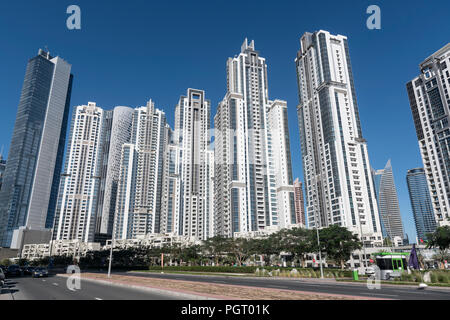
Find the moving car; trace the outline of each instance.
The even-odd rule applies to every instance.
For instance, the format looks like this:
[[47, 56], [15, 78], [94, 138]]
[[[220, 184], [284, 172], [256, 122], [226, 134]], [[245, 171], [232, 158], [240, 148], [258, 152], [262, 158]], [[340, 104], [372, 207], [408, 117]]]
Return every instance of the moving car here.
[[32, 276], [33, 278], [48, 277], [48, 272], [47, 268], [43, 267], [38, 267], [36, 268], [35, 268], [32, 274]]

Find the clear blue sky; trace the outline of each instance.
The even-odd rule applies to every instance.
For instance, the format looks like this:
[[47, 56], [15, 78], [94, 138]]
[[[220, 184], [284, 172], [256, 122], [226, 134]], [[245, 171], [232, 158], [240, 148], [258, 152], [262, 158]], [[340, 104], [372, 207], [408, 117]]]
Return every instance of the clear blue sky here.
[[[190, 87], [204, 89], [212, 104], [214, 115], [216, 106], [226, 92], [226, 59], [239, 53], [244, 37], [255, 40], [256, 47], [267, 60], [269, 67], [269, 96], [288, 101], [292, 155], [295, 176], [303, 177], [296, 110], [298, 102], [294, 59], [299, 48], [299, 38], [304, 32], [322, 29], [348, 36], [359, 104], [363, 133], [368, 142], [371, 165], [378, 170], [391, 158], [400, 201], [403, 222], [411, 240], [415, 240], [416, 235], [405, 178], [407, 169], [422, 166], [405, 87], [405, 83], [417, 75], [419, 63], [450, 41], [449, 0], [369, 1], [362, 0], [322, 1], [285, 0], [269, 1], [260, 0], [158, 1], [137, 0], [121, 1], [88, 1], [66, 0], [30, 1], [17, 0], [0, 2], [0, 98], [1, 113], [0, 122], [0, 148], [3, 144], [7, 156], [27, 60], [36, 55], [38, 48], [48, 47], [53, 55], [59, 55], [73, 65], [74, 83], [71, 106], [94, 101], [105, 109], [118, 105], [141, 106], [150, 98], [167, 113], [169, 121], [173, 126], [173, 111], [179, 97]], [[72, 4], [80, 5], [82, 14], [82, 30], [70, 32], [66, 27], [66, 8]], [[367, 30], [366, 25], [366, 7], [375, 3], [381, 7], [381, 30]]]

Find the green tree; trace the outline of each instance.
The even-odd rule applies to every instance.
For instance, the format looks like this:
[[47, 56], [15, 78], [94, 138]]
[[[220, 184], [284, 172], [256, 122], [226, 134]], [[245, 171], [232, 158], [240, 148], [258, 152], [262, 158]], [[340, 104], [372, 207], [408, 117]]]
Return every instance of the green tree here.
[[332, 225], [328, 227], [321, 229], [319, 235], [322, 249], [325, 251], [327, 258], [328, 258], [337, 262], [341, 264], [341, 269], [344, 269], [346, 261], [350, 259], [352, 252], [362, 247], [362, 245], [358, 238], [358, 236], [349, 231], [347, 228], [336, 225]]
[[443, 268], [444, 262], [446, 258], [447, 254], [446, 253], [450, 246], [450, 226], [443, 226], [437, 228], [433, 234], [427, 234], [428, 243], [427, 244], [427, 248], [438, 248], [439, 250], [437, 257], [440, 263], [440, 267]]
[[301, 266], [304, 267], [304, 261], [305, 263], [304, 255], [312, 251], [312, 241], [314, 238], [311, 234], [316, 231], [302, 228], [292, 228], [294, 229], [286, 230], [283, 234], [283, 239], [282, 244], [283, 250], [292, 254], [296, 258], [300, 261]]
[[230, 239], [222, 236], [215, 236], [204, 241], [202, 245], [202, 249], [205, 253], [206, 254], [213, 258], [215, 265], [219, 265], [219, 261], [220, 257], [230, 251]]
[[241, 266], [245, 260], [247, 260], [252, 254], [256, 252], [257, 244], [257, 242], [253, 239], [239, 238], [235, 238], [231, 240], [230, 245], [230, 253], [235, 259], [236, 265]]

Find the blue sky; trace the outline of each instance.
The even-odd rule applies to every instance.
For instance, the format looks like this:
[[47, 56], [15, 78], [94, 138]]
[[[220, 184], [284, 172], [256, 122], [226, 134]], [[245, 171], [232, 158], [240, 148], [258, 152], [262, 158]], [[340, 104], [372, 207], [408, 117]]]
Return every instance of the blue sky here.
[[[322, 1], [285, 0], [269, 1], [260, 0], [250, 1], [219, 0], [209, 1], [150, 1], [140, 0], [118, 1], [67, 1], [63, 0], [31, 1], [16, 0], [0, 2], [0, 91], [2, 115], [0, 119], [0, 148], [3, 144], [7, 156], [27, 60], [36, 55], [38, 48], [48, 47], [53, 55], [58, 55], [73, 64], [74, 82], [71, 106], [94, 101], [100, 106], [108, 109], [118, 105], [141, 106], [151, 97], [158, 107], [166, 111], [170, 124], [173, 125], [173, 111], [179, 97], [190, 87], [204, 89], [212, 104], [214, 115], [216, 106], [226, 92], [226, 59], [239, 53], [240, 46], [245, 37], [255, 40], [256, 48], [268, 60], [269, 97], [288, 100], [292, 157], [295, 176], [303, 177], [297, 122], [296, 107], [298, 102], [294, 59], [299, 48], [299, 39], [304, 32], [322, 29], [348, 36], [363, 132], [368, 142], [371, 165], [377, 169], [383, 168], [389, 157], [392, 161], [404, 226], [412, 241], [416, 236], [405, 178], [407, 169], [422, 166], [405, 87], [406, 82], [417, 76], [419, 63], [450, 41], [449, 2], [433, 0], [427, 1], [366, 1], [362, 0]], [[66, 8], [72, 4], [80, 5], [82, 15], [82, 30], [71, 31], [66, 28]], [[371, 3], [381, 7], [381, 30], [366, 29], [366, 9]]]

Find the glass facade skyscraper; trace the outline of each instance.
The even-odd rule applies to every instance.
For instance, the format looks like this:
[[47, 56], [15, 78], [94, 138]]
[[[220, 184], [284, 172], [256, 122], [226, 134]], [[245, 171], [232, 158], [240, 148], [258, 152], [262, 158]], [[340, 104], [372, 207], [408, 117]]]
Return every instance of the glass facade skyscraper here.
[[410, 198], [418, 239], [426, 240], [426, 234], [434, 232], [436, 228], [436, 222], [433, 211], [433, 207], [426, 178], [425, 171], [422, 167], [414, 169], [408, 170], [407, 177], [407, 184]]
[[3, 178], [3, 184], [0, 193], [0, 246], [7, 247], [11, 246], [14, 231], [24, 227], [34, 230], [42, 230], [52, 227], [56, 205], [62, 164], [63, 159], [72, 84], [71, 65], [58, 57], [52, 58], [48, 52], [39, 49], [38, 55], [29, 60], [26, 71], [7, 163]]
[[396, 237], [404, 238], [404, 231], [400, 211], [398, 198], [392, 168], [391, 162], [389, 159], [384, 169], [373, 171], [373, 176], [381, 223], [382, 229], [383, 237], [388, 237], [393, 240]]

